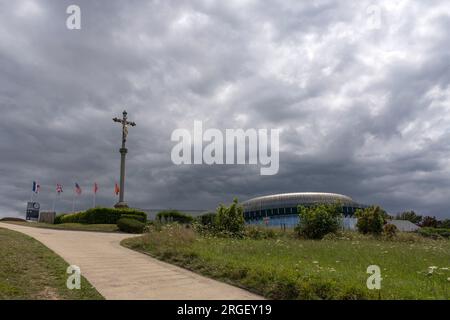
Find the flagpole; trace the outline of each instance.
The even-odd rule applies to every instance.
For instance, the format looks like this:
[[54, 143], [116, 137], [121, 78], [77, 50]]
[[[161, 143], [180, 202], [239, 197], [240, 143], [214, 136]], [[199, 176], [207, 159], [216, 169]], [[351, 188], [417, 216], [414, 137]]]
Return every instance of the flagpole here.
[[75, 192], [73, 195], [72, 210], [72, 212], [75, 212]]
[[53, 202], [53, 210], [51, 211], [56, 212], [55, 210], [56, 202], [58, 196], [58, 192], [56, 192]]
[[93, 208], [97, 207], [96, 206], [96, 193], [94, 190], [93, 199]]

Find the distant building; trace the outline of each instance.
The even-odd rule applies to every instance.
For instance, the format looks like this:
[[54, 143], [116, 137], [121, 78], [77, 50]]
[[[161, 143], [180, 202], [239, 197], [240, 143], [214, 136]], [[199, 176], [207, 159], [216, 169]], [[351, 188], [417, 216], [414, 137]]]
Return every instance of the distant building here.
[[242, 203], [244, 210], [244, 217], [247, 221], [252, 220], [260, 220], [266, 217], [273, 218], [293, 215], [297, 217], [297, 208], [299, 205], [306, 206], [311, 206], [319, 204], [340, 204], [343, 208], [343, 213], [345, 217], [351, 217], [357, 209], [366, 207], [356, 202], [351, 198], [345, 195], [330, 193], [320, 193], [306, 192], [304, 193], [291, 193], [270, 195], [254, 198], [246, 201]]

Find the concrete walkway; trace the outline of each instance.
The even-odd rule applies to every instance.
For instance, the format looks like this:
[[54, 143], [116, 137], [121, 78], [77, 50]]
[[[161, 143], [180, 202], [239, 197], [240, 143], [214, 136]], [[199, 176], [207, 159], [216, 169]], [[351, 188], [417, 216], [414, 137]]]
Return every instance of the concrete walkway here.
[[234, 299], [238, 300], [251, 299], [261, 299], [261, 297], [244, 290], [201, 276], [187, 270], [171, 265], [121, 246], [119, 241], [132, 236], [125, 234], [75, 231], [68, 231], [47, 229], [22, 226], [5, 223], [0, 223], [0, 227], [22, 232], [36, 239], [52, 250], [72, 265], [76, 265], [80, 267], [82, 275], [107, 299], [196, 299], [200, 300], [215, 299]]

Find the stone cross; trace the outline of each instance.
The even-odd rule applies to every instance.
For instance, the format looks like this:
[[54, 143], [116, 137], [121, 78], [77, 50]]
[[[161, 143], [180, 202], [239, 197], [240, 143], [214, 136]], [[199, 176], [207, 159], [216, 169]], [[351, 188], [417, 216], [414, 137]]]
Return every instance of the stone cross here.
[[127, 150], [125, 146], [126, 141], [128, 134], [128, 126], [132, 126], [132, 127], [136, 126], [136, 123], [127, 120], [127, 112], [123, 110], [123, 115], [122, 119], [117, 118], [113, 118], [113, 122], [117, 122], [122, 124], [122, 145], [120, 151], [121, 156], [120, 173], [120, 183], [119, 198], [119, 202], [113, 207], [120, 208], [127, 208], [128, 206], [124, 199], [125, 174], [125, 161]]

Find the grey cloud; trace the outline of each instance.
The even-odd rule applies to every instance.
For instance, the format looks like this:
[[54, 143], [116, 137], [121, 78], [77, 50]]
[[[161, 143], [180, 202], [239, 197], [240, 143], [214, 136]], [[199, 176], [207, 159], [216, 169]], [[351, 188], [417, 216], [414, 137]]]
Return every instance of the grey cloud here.
[[[36, 180], [43, 184], [39, 200], [47, 210], [53, 204], [55, 183], [63, 183], [65, 191], [57, 210], [70, 211], [74, 183], [78, 182], [85, 189], [76, 207], [86, 209], [92, 202], [90, 191], [95, 180], [101, 185], [97, 203], [111, 206], [116, 200], [113, 194], [114, 181], [118, 180], [120, 128], [110, 120], [125, 108], [138, 126], [129, 130], [126, 198], [132, 205], [143, 208], [213, 209], [221, 202], [230, 202], [235, 195], [242, 200], [259, 195], [281, 192], [320, 191], [344, 193], [363, 203], [381, 205], [392, 212], [408, 209], [441, 217], [450, 217], [448, 197], [450, 171], [448, 139], [449, 68], [449, 5], [437, 0], [425, 3], [406, 1], [378, 3], [382, 18], [380, 29], [368, 29], [366, 11], [371, 2], [346, 3], [335, 1], [233, 1], [221, 2], [195, 1], [188, 3], [177, 1], [77, 1], [82, 10], [82, 31], [70, 31], [65, 28], [66, 7], [73, 2], [52, 0], [34, 1], [0, 1], [0, 94], [1, 116], [0, 139], [1, 153], [0, 216], [23, 215], [25, 203], [30, 196], [31, 181]], [[281, 128], [280, 172], [274, 176], [260, 176], [256, 166], [175, 166], [170, 159], [172, 131], [178, 127], [192, 129], [194, 120], [203, 120], [206, 127], [229, 128]]]

